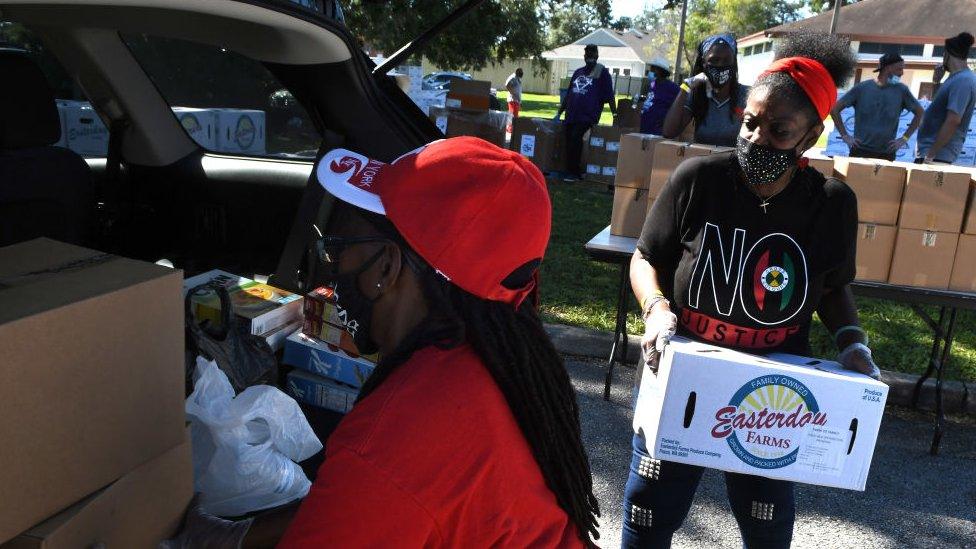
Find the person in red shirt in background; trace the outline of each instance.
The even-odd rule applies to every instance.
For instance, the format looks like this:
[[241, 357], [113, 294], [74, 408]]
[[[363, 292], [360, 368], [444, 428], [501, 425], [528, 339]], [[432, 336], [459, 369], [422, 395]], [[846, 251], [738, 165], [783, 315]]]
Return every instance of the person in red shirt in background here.
[[551, 207], [542, 173], [518, 154], [469, 136], [435, 142], [387, 164], [342, 149], [327, 153], [317, 168], [318, 181], [338, 200], [318, 249], [351, 333], [362, 352], [380, 351], [382, 359], [362, 389], [359, 401], [328, 440], [325, 460], [315, 481], [279, 547], [419, 547], [442, 546], [573, 547], [591, 545], [599, 513], [587, 456], [581, 442], [576, 398], [562, 360], [544, 330], [536, 310], [538, 268], [549, 240]]

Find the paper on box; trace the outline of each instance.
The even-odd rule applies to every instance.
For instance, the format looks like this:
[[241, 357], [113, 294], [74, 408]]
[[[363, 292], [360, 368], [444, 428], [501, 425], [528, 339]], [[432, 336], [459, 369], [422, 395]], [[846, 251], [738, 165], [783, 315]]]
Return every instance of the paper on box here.
[[0, 249], [0, 382], [0, 417], [4, 418], [4, 449], [0, 455], [0, 542], [15, 536], [184, 441], [184, 320], [180, 271], [41, 238]]
[[286, 382], [286, 392], [299, 401], [314, 406], [345, 414], [351, 410], [359, 394], [360, 390], [337, 383], [332, 380], [300, 370], [294, 370], [288, 374]]
[[892, 284], [940, 289], [946, 289], [948, 286], [959, 237], [958, 233], [945, 233], [899, 228], [888, 281]]
[[630, 133], [621, 136], [620, 149], [618, 155], [616, 175], [614, 183], [616, 186], [649, 189], [651, 172], [653, 166], [654, 152], [656, 144], [663, 141], [662, 137], [648, 134]]
[[653, 458], [771, 478], [864, 491], [887, 395], [887, 386], [866, 376], [845, 371], [837, 363], [788, 355], [759, 357], [675, 337], [664, 352], [656, 376], [645, 365], [633, 424], [635, 431], [642, 431]]
[[889, 275], [897, 232], [897, 227], [860, 223], [858, 227], [858, 234], [856, 258], [856, 280], [867, 281], [887, 282]]
[[648, 209], [648, 191], [644, 189], [639, 189], [617, 186], [614, 190], [614, 199], [611, 218], [610, 231], [613, 235], [632, 237], [638, 237], [642, 230]]
[[903, 228], [947, 232], [960, 232], [966, 203], [969, 194], [970, 182], [970, 173], [957, 168], [934, 168], [929, 166], [909, 165], [907, 183], [898, 225]]
[[110, 548], [154, 548], [162, 541], [176, 534], [193, 494], [193, 472], [190, 441], [187, 441], [127, 473], [110, 485], [23, 533], [6, 544], [0, 544], [0, 549], [72, 549], [102, 546]]
[[949, 285], [949, 289], [953, 290], [971, 292], [976, 292], [976, 235], [962, 234], [959, 238]]
[[327, 344], [298, 332], [288, 337], [285, 344], [285, 350], [282, 363], [359, 388], [375, 368], [375, 364], [361, 357], [354, 357], [336, 347], [331, 347]]
[[904, 166], [882, 160], [846, 157], [834, 159], [834, 168], [855, 194], [857, 198], [859, 222], [883, 225], [897, 225], [899, 212], [906, 181], [906, 171]]
[[711, 150], [707, 147], [695, 146], [685, 143], [665, 140], [657, 143], [654, 153], [653, 166], [649, 186], [651, 198], [657, 198], [671, 174], [678, 165], [687, 158], [711, 154]]

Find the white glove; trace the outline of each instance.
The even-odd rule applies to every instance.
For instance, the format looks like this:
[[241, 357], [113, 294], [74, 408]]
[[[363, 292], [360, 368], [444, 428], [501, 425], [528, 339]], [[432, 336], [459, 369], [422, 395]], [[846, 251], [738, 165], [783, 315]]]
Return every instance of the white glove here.
[[844, 368], [864, 374], [876, 379], [880, 379], [880, 370], [873, 361], [871, 349], [862, 343], [852, 343], [838, 354], [837, 360]]
[[704, 72], [695, 75], [691, 77], [685, 79], [682, 81], [690, 87], [688, 88], [694, 89], [699, 86], [708, 84], [708, 79]]
[[641, 340], [642, 351], [646, 361], [653, 371], [657, 371], [657, 359], [676, 331], [677, 318], [669, 309], [656, 308], [645, 318], [645, 332]]

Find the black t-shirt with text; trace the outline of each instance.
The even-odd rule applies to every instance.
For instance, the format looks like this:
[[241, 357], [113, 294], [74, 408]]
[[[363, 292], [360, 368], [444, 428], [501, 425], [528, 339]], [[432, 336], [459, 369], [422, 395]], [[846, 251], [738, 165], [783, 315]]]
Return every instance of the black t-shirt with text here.
[[846, 184], [832, 178], [828, 179], [812, 168], [798, 169], [788, 187], [768, 200], [765, 214], [760, 200], [741, 179], [734, 152], [688, 159], [675, 170], [648, 214], [637, 248], [656, 270], [664, 292], [678, 318], [678, 334], [702, 341], [754, 353], [783, 352], [808, 355], [810, 322], [825, 290], [840, 288], [854, 280], [857, 225], [856, 197]]

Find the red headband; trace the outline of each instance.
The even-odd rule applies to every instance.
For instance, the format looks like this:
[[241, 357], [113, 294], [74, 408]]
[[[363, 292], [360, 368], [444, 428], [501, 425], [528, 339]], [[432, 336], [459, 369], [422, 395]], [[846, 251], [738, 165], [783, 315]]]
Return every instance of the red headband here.
[[821, 120], [825, 120], [837, 99], [837, 89], [829, 72], [820, 62], [809, 58], [801, 57], [790, 57], [774, 61], [767, 70], [762, 73], [759, 78], [772, 73], [785, 72], [801, 87], [813, 104]]

